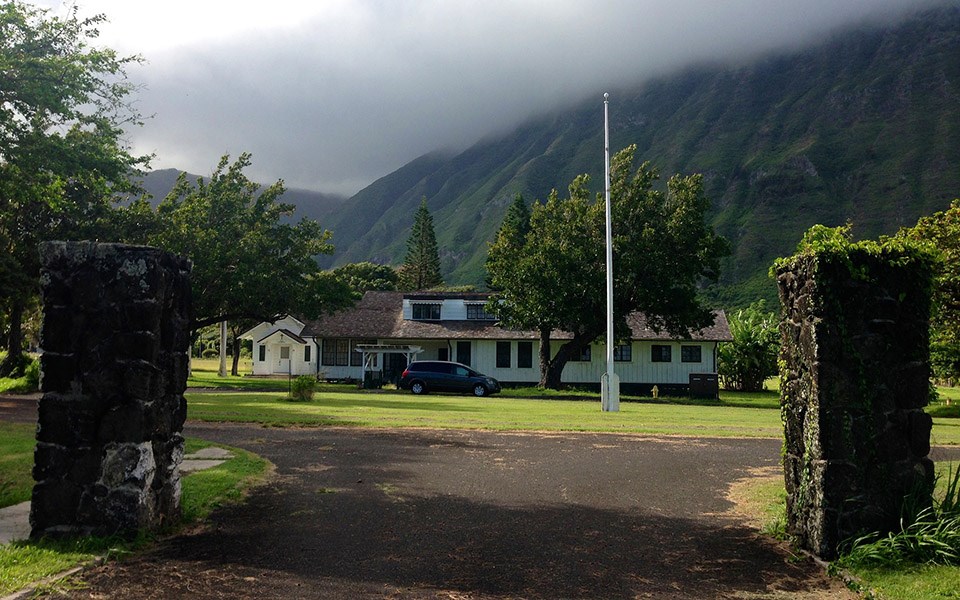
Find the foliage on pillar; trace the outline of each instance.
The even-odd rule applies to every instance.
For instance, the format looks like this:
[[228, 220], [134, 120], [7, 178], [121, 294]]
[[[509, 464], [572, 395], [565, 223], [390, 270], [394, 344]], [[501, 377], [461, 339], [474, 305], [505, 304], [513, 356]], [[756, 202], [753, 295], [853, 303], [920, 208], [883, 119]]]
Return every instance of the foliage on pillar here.
[[933, 484], [933, 464], [929, 459], [931, 419], [922, 408], [929, 402], [929, 322], [934, 256], [923, 248], [901, 240], [850, 242], [849, 227], [832, 229], [817, 225], [807, 233], [796, 255], [778, 261], [774, 268], [782, 306], [780, 367], [781, 375], [781, 408], [785, 431], [784, 459], [788, 528], [800, 545], [825, 558], [833, 558], [845, 542], [864, 533], [896, 531], [905, 512], [930, 504]]

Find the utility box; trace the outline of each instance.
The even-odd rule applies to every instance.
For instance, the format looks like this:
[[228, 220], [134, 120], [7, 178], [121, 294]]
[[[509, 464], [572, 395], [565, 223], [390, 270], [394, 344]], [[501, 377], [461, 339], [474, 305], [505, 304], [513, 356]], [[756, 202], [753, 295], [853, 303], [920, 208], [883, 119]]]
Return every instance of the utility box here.
[[382, 373], [378, 371], [364, 371], [363, 388], [366, 389], [381, 389], [383, 385]]
[[691, 397], [706, 398], [719, 398], [719, 382], [717, 373], [691, 373], [689, 376], [689, 392]]

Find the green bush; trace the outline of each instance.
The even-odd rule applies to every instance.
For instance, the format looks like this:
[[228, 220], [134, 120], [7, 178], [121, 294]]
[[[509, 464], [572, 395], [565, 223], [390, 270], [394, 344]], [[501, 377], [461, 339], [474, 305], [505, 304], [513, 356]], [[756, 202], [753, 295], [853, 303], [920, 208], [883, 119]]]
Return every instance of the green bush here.
[[40, 365], [39, 358], [34, 357], [24, 370], [24, 378], [28, 386], [34, 389], [39, 389], [40, 371]]
[[948, 472], [946, 485], [942, 498], [934, 502], [934, 506], [925, 508], [915, 516], [907, 515], [902, 521], [900, 531], [882, 535], [875, 533], [864, 536], [854, 541], [849, 551], [840, 559], [839, 565], [849, 567], [892, 566], [909, 563], [924, 564], [960, 565], [960, 470]]
[[777, 374], [777, 354], [780, 342], [777, 317], [774, 313], [765, 311], [766, 305], [764, 300], [758, 300], [745, 309], [729, 316], [729, 324], [733, 342], [719, 344], [719, 357], [718, 372], [724, 388], [728, 390], [756, 392], [762, 390], [766, 379]]
[[295, 378], [291, 384], [290, 399], [297, 401], [309, 401], [313, 399], [317, 384], [316, 378], [306, 375], [302, 375]]

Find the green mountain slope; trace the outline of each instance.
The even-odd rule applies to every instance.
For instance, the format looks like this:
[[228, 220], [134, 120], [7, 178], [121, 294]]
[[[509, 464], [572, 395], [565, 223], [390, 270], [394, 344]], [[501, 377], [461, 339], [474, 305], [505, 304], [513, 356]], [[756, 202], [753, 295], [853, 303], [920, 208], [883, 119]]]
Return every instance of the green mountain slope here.
[[[792, 252], [804, 231], [815, 223], [837, 225], [850, 220], [858, 237], [875, 237], [915, 223], [919, 216], [944, 209], [960, 189], [960, 5], [922, 12], [896, 24], [842, 31], [813, 48], [764, 58], [740, 67], [702, 66], [624, 90], [611, 90], [611, 150], [636, 142], [639, 156], [659, 167], [665, 178], [675, 172], [703, 172], [714, 204], [713, 223], [732, 243], [735, 252], [725, 264], [721, 290], [713, 292], [715, 300], [730, 307], [775, 294], [766, 272], [773, 259]], [[456, 156], [426, 155], [378, 181], [351, 198], [330, 222], [338, 250], [335, 263], [369, 260], [400, 263], [416, 204], [425, 195], [434, 218], [447, 283], [482, 283], [486, 247], [515, 192], [529, 199], [545, 199], [552, 188], [563, 189], [577, 173], [591, 173], [595, 190], [602, 190], [602, 99], [598, 97], [568, 112], [531, 122], [502, 137], [485, 140]]]

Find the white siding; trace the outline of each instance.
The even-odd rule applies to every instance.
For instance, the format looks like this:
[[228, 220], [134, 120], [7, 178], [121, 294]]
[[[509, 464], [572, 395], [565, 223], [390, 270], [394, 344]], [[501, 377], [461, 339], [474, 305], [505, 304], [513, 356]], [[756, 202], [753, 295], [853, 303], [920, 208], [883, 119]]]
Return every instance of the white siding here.
[[[715, 372], [714, 354], [715, 342], [666, 342], [632, 342], [631, 361], [616, 361], [614, 368], [623, 383], [676, 384], [688, 384], [690, 373]], [[511, 341], [511, 368], [496, 368], [496, 340], [475, 340], [473, 344], [473, 367], [477, 370], [505, 382], [527, 382], [535, 384], [539, 381], [539, 341], [533, 341], [532, 367], [521, 369], [517, 367], [517, 340]], [[571, 384], [584, 383], [599, 384], [601, 375], [606, 371], [605, 345], [593, 344], [591, 348], [591, 361], [568, 361], [563, 371], [562, 382]], [[651, 361], [651, 347], [654, 343], [671, 346], [671, 362], [655, 363]], [[701, 363], [681, 363], [681, 345], [695, 345], [701, 347]], [[563, 342], [553, 341], [551, 345], [555, 355]]]
[[[261, 323], [244, 334], [243, 338], [253, 340], [253, 359], [252, 374], [257, 375], [269, 375], [277, 372], [280, 353], [279, 345], [271, 339], [266, 340], [266, 353], [265, 360], [261, 362], [259, 358], [260, 354], [258, 341], [281, 329], [285, 329], [297, 335], [303, 330], [304, 324], [291, 317], [286, 317], [272, 324], [265, 322]], [[303, 369], [303, 365], [291, 364], [295, 374], [300, 373]], [[303, 356], [302, 345], [298, 354], [301, 363]], [[290, 345], [296, 345], [292, 341]], [[284, 369], [284, 373], [288, 372]]]
[[466, 307], [464, 301], [461, 299], [447, 299], [443, 301], [441, 312], [441, 320], [466, 320]]

